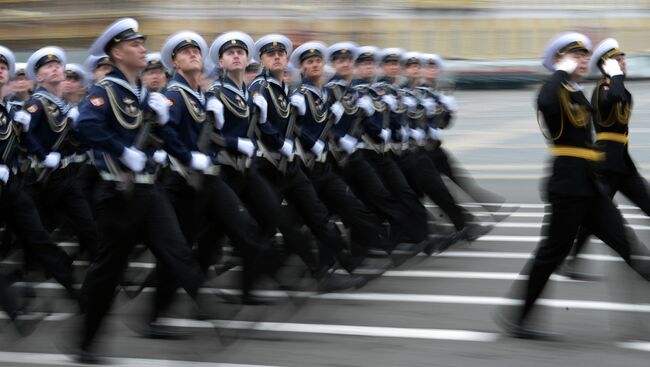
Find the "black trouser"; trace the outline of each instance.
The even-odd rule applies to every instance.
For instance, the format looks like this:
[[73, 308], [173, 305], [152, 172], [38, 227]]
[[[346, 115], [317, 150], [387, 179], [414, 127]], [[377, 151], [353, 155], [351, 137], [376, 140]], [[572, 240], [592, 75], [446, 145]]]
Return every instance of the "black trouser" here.
[[85, 325], [81, 347], [85, 350], [91, 347], [103, 319], [109, 310], [115, 293], [115, 289], [128, 265], [129, 256], [138, 239], [142, 239], [158, 260], [173, 275], [175, 280], [191, 297], [195, 298], [202, 282], [202, 275], [190, 248], [186, 243], [180, 228], [173, 208], [163, 190], [156, 186], [136, 184], [131, 195], [127, 196], [116, 189], [115, 183], [104, 181], [97, 184], [95, 200], [100, 238], [98, 255], [89, 268], [81, 292], [81, 308], [85, 315]]
[[11, 284], [4, 275], [0, 274], [0, 306], [4, 312], [8, 315], [10, 319], [14, 319], [18, 310], [18, 305], [15, 294], [11, 288]]
[[528, 272], [529, 276], [524, 294], [524, 304], [520, 316], [521, 323], [529, 313], [553, 272], [569, 253], [576, 235], [580, 227], [586, 228], [615, 251], [638, 273], [646, 280], [650, 280], [650, 263], [646, 260], [638, 260], [635, 255], [648, 256], [649, 252], [647, 248], [635, 239], [633, 235], [626, 236], [622, 215], [607, 196], [575, 197], [564, 197], [550, 194], [549, 198], [550, 204], [550, 216], [548, 226], [544, 228], [544, 239], [539, 243], [535, 257], [524, 269], [524, 273]]
[[36, 172], [32, 170], [26, 179], [28, 191], [34, 199], [46, 229], [51, 232], [62, 223], [60, 213], [67, 219], [76, 235], [81, 249], [85, 249], [93, 258], [97, 251], [97, 226], [86, 197], [77, 182], [75, 173], [72, 167], [68, 167], [54, 170], [45, 183], [35, 183]]
[[[214, 234], [225, 233], [239, 250], [243, 260], [243, 293], [248, 294], [258, 276], [264, 272], [272, 274], [276, 268], [278, 260], [272, 252], [269, 240], [263, 236], [260, 229], [229, 185], [218, 176], [204, 175], [201, 188], [197, 191], [186, 183], [185, 179], [176, 172], [167, 171], [163, 182], [164, 188], [175, 210], [182, 231], [189, 246], [195, 243], [201, 230], [207, 227], [216, 227], [217, 231], [209, 231]], [[160, 263], [157, 268], [158, 286], [154, 317], [170, 303], [178, 286], [174, 280], [173, 274]], [[207, 271], [216, 248], [220, 245], [218, 235], [210, 239], [204, 238], [198, 242], [198, 261], [203, 272]]]
[[394, 244], [402, 242], [419, 242], [422, 238], [413, 238], [412, 233], [418, 233], [420, 229], [414, 220], [413, 222], [407, 209], [399, 199], [391, 194], [382, 181], [372, 166], [364, 157], [362, 151], [356, 151], [349, 158], [345, 167], [338, 167], [338, 171], [342, 176], [358, 198], [371, 210], [381, 218], [387, 220], [390, 224], [390, 236], [391, 240]]
[[[259, 171], [279, 192], [293, 210], [295, 210], [305, 224], [319, 241], [319, 254], [320, 260], [318, 266], [333, 266], [335, 257], [340, 257], [347, 247], [345, 241], [330, 219], [329, 211], [325, 205], [318, 196], [311, 181], [306, 176], [297, 160], [289, 164], [286, 174], [283, 174], [264, 158], [259, 158], [256, 162]], [[291, 248], [314, 270], [310, 260], [311, 256], [304, 244]]]
[[470, 197], [477, 203], [500, 203], [504, 201], [504, 198], [496, 194], [484, 189], [478, 185], [468, 172], [460, 168], [458, 164], [446, 150], [441, 147], [438, 147], [429, 153], [438, 171], [448, 177]]
[[412, 223], [412, 230], [409, 234], [411, 238], [409, 242], [419, 242], [425, 240], [428, 234], [427, 217], [427, 213], [426, 209], [415, 192], [411, 188], [395, 160], [393, 159], [392, 154], [379, 154], [371, 150], [363, 150], [363, 155], [366, 160], [371, 163], [373, 167], [390, 193], [399, 200], [409, 213], [409, 218]]
[[23, 191], [20, 181], [12, 177], [7, 184], [2, 187], [2, 195], [0, 201], [0, 211], [7, 226], [18, 238], [21, 242], [25, 252], [30, 254], [31, 258], [41, 265], [47, 274], [55, 278], [60, 284], [64, 286], [70, 295], [74, 295], [74, 274], [72, 266], [72, 261], [67, 254], [52, 241], [42, 222], [32, 198]]
[[425, 151], [419, 149], [409, 152], [404, 152], [399, 158], [398, 162], [409, 184], [419, 196], [427, 195], [449, 218], [457, 230], [461, 230], [466, 226], [465, 215], [470, 216], [470, 214], [460, 208], [444, 183], [439, 172], [430, 158]]
[[303, 168], [314, 187], [318, 196], [331, 212], [338, 215], [346, 227], [350, 228], [352, 242], [362, 248], [353, 247], [353, 254], [359, 256], [365, 255], [367, 251], [373, 248], [383, 249], [389, 251], [392, 247], [388, 241], [387, 234], [380, 221], [352, 192], [340, 176], [332, 170], [331, 163], [316, 163], [312, 169]]
[[99, 173], [94, 165], [84, 162], [78, 169], [76, 175], [76, 180], [80, 189], [83, 193], [92, 210], [94, 209], [94, 202], [93, 204], [94, 197], [93, 192], [95, 187], [97, 183], [101, 182], [101, 179]]
[[[609, 197], [613, 198], [617, 192], [621, 192], [625, 196], [645, 213], [650, 216], [650, 195], [648, 189], [647, 181], [636, 171], [630, 174], [626, 174], [608, 171], [606, 172], [601, 172], [601, 176], [607, 184], [607, 188]], [[575, 257], [580, 253], [591, 234], [589, 230], [581, 228], [577, 236], [576, 241], [570, 255]]]

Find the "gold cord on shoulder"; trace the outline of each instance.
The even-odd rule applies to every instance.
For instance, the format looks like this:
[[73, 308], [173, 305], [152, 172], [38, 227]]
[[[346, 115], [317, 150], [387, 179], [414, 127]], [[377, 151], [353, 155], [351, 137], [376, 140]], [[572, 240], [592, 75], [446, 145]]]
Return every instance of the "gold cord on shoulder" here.
[[[46, 116], [51, 130], [55, 133], [59, 133], [65, 129], [69, 120], [65, 118], [59, 123], [57, 120], [55, 115], [50, 112], [49, 105], [50, 104], [48, 100], [42, 97], [37, 97], [41, 103], [43, 107], [44, 112]], [[57, 108], [58, 110], [58, 105]]]
[[[122, 108], [113, 89], [109, 83], [102, 83], [102, 85], [106, 91], [112, 111], [119, 124], [126, 129], [131, 130], [138, 128], [141, 124], [143, 119], [143, 114], [140, 108], [137, 108], [137, 113], [131, 113], [127, 111]], [[124, 116], [136, 119], [133, 123], [127, 122]]]
[[270, 83], [266, 82], [266, 89], [268, 90], [270, 98], [272, 101], [276, 111], [278, 114], [280, 118], [284, 119], [289, 117], [290, 112], [291, 108], [289, 103], [288, 102], [284, 108], [279, 104], [279, 103], [276, 95]]
[[221, 88], [214, 88], [213, 90], [218, 97], [226, 107], [232, 113], [239, 118], [248, 118], [250, 114], [250, 110], [248, 104], [244, 100], [245, 107], [241, 108], [234, 105], [232, 101], [222, 92]]
[[[325, 121], [327, 117], [327, 110], [325, 109], [319, 114], [317, 110], [312, 92], [306, 92], [305, 94], [307, 98], [306, 98], [308, 102], [312, 116], [313, 118], [316, 123], [321, 123]], [[323, 103], [325, 103], [324, 100]]]
[[[551, 140], [554, 141], [558, 139], [562, 134], [563, 133], [564, 121], [563, 115], [562, 115], [560, 123], [560, 130], [556, 136], [553, 136], [549, 134], [548, 135], [542, 126], [542, 125], [540, 121], [540, 114], [542, 114], [540, 110], [537, 110], [536, 116], [538, 125], [542, 134], [547, 140]], [[548, 128], [549, 132], [550, 134], [550, 128], [549, 130]]]
[[570, 97], [568, 88], [565, 84], [563, 89], [562, 87], [559, 92], [559, 98], [562, 111], [561, 112], [566, 115], [572, 125], [576, 127], [581, 128], [587, 126], [590, 121], [591, 116], [589, 110], [585, 107], [579, 104], [572, 104], [570, 101]]
[[201, 110], [200, 108], [195, 107], [195, 105], [191, 103], [191, 100], [186, 91], [181, 88], [177, 88], [181, 95], [186, 105], [186, 107], [194, 121], [198, 123], [203, 123], [206, 118], [206, 112]]

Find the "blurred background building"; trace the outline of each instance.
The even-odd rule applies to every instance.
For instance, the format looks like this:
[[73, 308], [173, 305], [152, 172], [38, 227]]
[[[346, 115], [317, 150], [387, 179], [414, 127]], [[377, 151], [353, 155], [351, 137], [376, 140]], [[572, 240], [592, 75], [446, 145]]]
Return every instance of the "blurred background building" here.
[[490, 60], [537, 60], [548, 40], [560, 31], [574, 30], [586, 33], [595, 43], [607, 36], [616, 37], [629, 55], [650, 55], [650, 0], [582, 0], [574, 1], [552, 0], [333, 0], [326, 1], [306, 0], [298, 1], [276, 0], [184, 0], [97, 1], [85, 0], [54, 1], [32, 0], [12, 1], [0, 0], [0, 43], [16, 50], [21, 61], [33, 50], [48, 44], [63, 46], [70, 54], [70, 60], [79, 62], [85, 58], [87, 48], [93, 40], [110, 22], [119, 17], [132, 16], [140, 21], [142, 31], [149, 36], [148, 49], [157, 50], [169, 34], [181, 29], [189, 29], [199, 32], [210, 42], [221, 32], [236, 29], [247, 32], [255, 38], [272, 31], [289, 34], [297, 44], [310, 39], [318, 39], [328, 43], [343, 40], [353, 40], [362, 45], [370, 44], [382, 47], [400, 47], [410, 50], [438, 53], [449, 59]]

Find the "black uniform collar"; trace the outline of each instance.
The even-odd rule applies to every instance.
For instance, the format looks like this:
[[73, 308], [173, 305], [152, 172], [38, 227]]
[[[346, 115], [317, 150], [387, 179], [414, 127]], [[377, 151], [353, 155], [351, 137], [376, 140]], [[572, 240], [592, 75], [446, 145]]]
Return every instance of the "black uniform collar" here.
[[49, 92], [42, 86], [38, 86], [32, 96], [37, 98], [40, 97], [44, 98], [48, 100], [52, 103], [56, 104], [63, 114], [67, 114], [71, 106], [61, 97], [57, 97]]
[[192, 89], [192, 88], [184, 77], [180, 73], [176, 72], [173, 76], [167, 87], [168, 91], [171, 88], [176, 87], [182, 89], [188, 93], [192, 95], [203, 105], [205, 101], [205, 97], [203, 92], [200, 88], [197, 90]]
[[132, 86], [128, 80], [123, 72], [117, 67], [113, 67], [111, 71], [102, 79], [102, 81], [107, 80], [119, 85], [125, 89], [131, 92], [140, 102], [144, 101], [147, 94], [147, 90], [143, 87], [140, 78], [136, 82], [136, 87]]
[[222, 78], [221, 78], [214, 82], [213, 86], [219, 86], [223, 88], [227, 89], [237, 94], [247, 102], [249, 94], [245, 82], [244, 82], [241, 87], [236, 85], [236, 83], [230, 78], [226, 75]]
[[347, 87], [351, 82], [349, 82], [336, 73], [326, 84], [327, 85], [338, 85], [343, 87]]
[[251, 86], [262, 81], [268, 82], [268, 83], [277, 85], [279, 87], [283, 89], [286, 95], [288, 92], [288, 88], [284, 82], [277, 79], [277, 78], [273, 77], [269, 70], [265, 68], [263, 68], [260, 74], [251, 82]]
[[303, 76], [302, 82], [300, 88], [304, 88], [311, 91], [323, 100], [327, 100], [327, 89], [323, 88], [324, 89], [320, 89], [308, 79], [304, 77]]

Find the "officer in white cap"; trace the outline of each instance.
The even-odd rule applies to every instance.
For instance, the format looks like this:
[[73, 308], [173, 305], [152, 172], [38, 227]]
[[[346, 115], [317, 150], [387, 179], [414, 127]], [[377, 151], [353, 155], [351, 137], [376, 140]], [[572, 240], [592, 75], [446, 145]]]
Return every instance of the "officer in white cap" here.
[[[639, 173], [629, 152], [629, 125], [633, 101], [631, 93], [625, 88], [626, 66], [625, 53], [621, 50], [618, 41], [612, 38], [607, 38], [597, 45], [590, 61], [592, 71], [601, 73], [602, 77], [595, 86], [591, 101], [595, 111], [594, 118], [597, 144], [605, 152], [605, 160], [598, 166], [600, 174], [606, 182], [610, 197], [614, 197], [619, 191], [650, 216], [650, 196], [647, 189], [648, 183]], [[574, 278], [583, 279], [585, 274], [577, 269], [577, 256], [581, 251], [588, 239], [590, 232], [581, 228], [571, 253], [572, 257], [565, 264], [566, 274]]]
[[[26, 254], [38, 262], [45, 270], [51, 276], [64, 286], [70, 295], [74, 295], [74, 275], [70, 259], [50, 238], [49, 234], [44, 228], [34, 202], [23, 189], [22, 180], [17, 176], [19, 165], [16, 158], [18, 145], [17, 128], [11, 120], [11, 116], [2, 100], [0, 108], [0, 181], [2, 214], [5, 219], [6, 231], [10, 231], [18, 237]], [[15, 298], [15, 294], [8, 287], [12, 284], [0, 274], [0, 305], [22, 336], [28, 335], [42, 318], [37, 317], [31, 321], [25, 320], [25, 316], [30, 317], [34, 315], [25, 315], [25, 310]], [[15, 58], [13, 52], [4, 46], [0, 46], [0, 93], [7, 84], [15, 70]], [[25, 128], [25, 124], [17, 126]]]
[[24, 102], [28, 100], [34, 88], [34, 83], [27, 77], [25, 72], [26, 64], [25, 62], [17, 62], [15, 65], [15, 71], [9, 83], [11, 94], [5, 97], [7, 110], [11, 113], [14, 113], [23, 108]]
[[142, 73], [142, 83], [149, 91], [156, 92], [163, 92], [168, 80], [168, 74], [166, 68], [161, 59], [161, 54], [157, 52], [147, 54], [147, 64]]
[[[339, 123], [333, 127], [333, 139], [330, 140], [331, 152], [339, 167], [342, 176], [368, 208], [372, 208], [379, 217], [387, 218], [391, 225], [391, 244], [387, 247], [400, 246], [399, 250], [406, 253], [418, 251], [419, 247], [418, 242], [423, 242], [424, 238], [413, 239], [403, 234], [412, 231], [411, 217], [399, 200], [387, 190], [377, 172], [366, 157], [366, 149], [357, 150], [358, 145], [365, 149], [366, 145], [362, 140], [364, 134], [367, 140], [375, 127], [372, 123], [375, 110], [372, 98], [367, 91], [367, 87], [360, 87], [360, 83], [355, 84], [351, 79], [352, 75], [347, 68], [355, 63], [358, 67], [367, 68], [370, 72], [366, 77], [373, 77], [377, 49], [368, 46], [360, 49], [346, 41], [330, 46], [329, 50], [330, 58], [337, 70], [337, 76], [328, 83], [335, 96], [340, 96], [345, 112]], [[378, 244], [382, 241], [374, 239]]]
[[[456, 233], [450, 237], [444, 248], [440, 247], [436, 249], [430, 247], [430, 251], [440, 252], [445, 250], [455, 242], [459, 240], [471, 242], [488, 233], [493, 227], [480, 225], [470, 212], [458, 205], [456, 199], [445, 185], [436, 161], [440, 154], [435, 154], [431, 147], [435, 147], [438, 153], [443, 152], [439, 144], [430, 145], [431, 141], [427, 137], [427, 133], [431, 127], [428, 123], [437, 110], [431, 106], [436, 104], [430, 95], [424, 94], [420, 88], [421, 72], [425, 62], [423, 55], [417, 52], [408, 52], [403, 54], [401, 60], [404, 67], [404, 75], [407, 81], [400, 87], [401, 101], [407, 108], [402, 135], [404, 140], [408, 140], [409, 150], [403, 152], [398, 162], [411, 186], [416, 192], [425, 194], [430, 199], [446, 214], [454, 226]], [[471, 198], [478, 196], [472, 188], [477, 187], [473, 180], [470, 184], [468, 179], [457, 181], [461, 187], [469, 193]], [[477, 198], [476, 202], [498, 202], [498, 200], [481, 200]], [[455, 175], [446, 169], [445, 174], [456, 179]], [[448, 162], [448, 156], [445, 151], [444, 162]], [[444, 96], [449, 100], [453, 98]]]
[[246, 81], [247, 85], [250, 85], [255, 77], [259, 74], [261, 70], [261, 66], [259, 61], [257, 58], [253, 58], [247, 66], [246, 69]]
[[358, 55], [355, 61], [355, 65], [356, 79], [355, 84], [359, 85], [364, 84], [368, 86], [374, 82], [373, 78], [376, 76], [376, 68], [380, 50], [374, 46], [363, 46], [358, 48]]
[[89, 55], [84, 64], [87, 71], [89, 73], [93, 76], [92, 82], [96, 82], [102, 79], [106, 74], [112, 70], [113, 64], [109, 56], [105, 54], [99, 55]]
[[[344, 112], [339, 123], [332, 127], [332, 131], [330, 143], [332, 149], [330, 150], [337, 161], [341, 164], [345, 165], [348, 157], [352, 155], [356, 149], [358, 142], [358, 138], [347, 133], [351, 132], [353, 123], [356, 119], [357, 114], [361, 113], [357, 104], [357, 95], [351, 85], [354, 74], [354, 65], [358, 52], [358, 44], [346, 41], [336, 43], [328, 47], [327, 52], [329, 56], [329, 61], [333, 66], [335, 70], [335, 75], [324, 85], [334, 94], [334, 98], [341, 103], [344, 108]], [[361, 101], [367, 102], [367, 98]]]
[[87, 73], [81, 65], [73, 63], [67, 63], [65, 69], [65, 79], [62, 83], [62, 95], [65, 100], [72, 105], [77, 105], [84, 96], [86, 86], [88, 86], [90, 79]]
[[550, 217], [532, 262], [525, 267], [528, 276], [522, 293], [517, 298], [525, 300], [523, 306], [516, 306], [511, 313], [502, 308], [495, 315], [495, 320], [507, 334], [521, 338], [543, 339], [553, 337], [551, 333], [533, 328], [529, 323], [529, 316], [549, 277], [568, 254], [580, 227], [588, 229], [621, 256], [623, 260], [644, 278], [650, 281], [650, 265], [645, 261], [634, 261], [634, 256], [648, 256], [649, 250], [641, 243], [632, 243], [625, 230], [621, 214], [612, 201], [601, 178], [595, 172], [595, 165], [603, 160], [603, 152], [594, 149], [592, 131], [592, 106], [584, 95], [578, 82], [587, 72], [591, 46], [589, 39], [580, 33], [571, 32], [562, 34], [552, 40], [545, 50], [543, 61], [544, 66], [555, 71], [541, 88], [537, 101], [539, 112], [545, 125], [542, 130], [548, 141], [553, 158], [551, 175], [546, 184], [545, 198], [550, 202]]
[[[218, 160], [222, 167], [221, 172], [225, 180], [250, 210], [262, 230], [265, 241], [271, 240], [279, 228], [287, 239], [287, 243], [299, 243], [302, 237], [298, 230], [297, 226], [291, 225], [276, 196], [275, 190], [262, 174], [258, 172], [254, 158], [257, 151], [257, 131], [267, 124], [268, 114], [268, 103], [259, 93], [251, 94], [245, 82], [245, 69], [251, 59], [255, 57], [255, 46], [251, 37], [245, 33], [233, 30], [217, 37], [210, 47], [210, 58], [222, 68], [221, 77], [214, 83], [208, 93], [207, 110], [215, 114], [218, 133], [225, 141], [218, 154]], [[247, 304], [263, 304], [269, 301], [251, 295], [250, 290], [259, 273], [249, 268], [243, 290], [243, 302]], [[244, 247], [244, 263], [251, 264], [255, 255], [265, 258], [277, 256], [264, 245], [255, 247]], [[270, 265], [278, 260], [269, 260]], [[280, 229], [282, 222], [287, 224]]]
[[[391, 251], [392, 245], [381, 229], [376, 226], [377, 218], [351, 191], [344, 181], [333, 169], [334, 162], [328, 151], [334, 147], [329, 144], [329, 137], [335, 125], [342, 120], [345, 110], [343, 103], [338, 98], [344, 99], [344, 91], [339, 95], [323, 85], [323, 69], [324, 61], [330, 58], [325, 45], [320, 42], [310, 41], [295, 49], [291, 58], [293, 62], [301, 66], [303, 77], [302, 83], [296, 92], [291, 97], [291, 103], [295, 106], [299, 116], [297, 120], [301, 133], [296, 140], [296, 145], [303, 169], [312, 182], [320, 199], [352, 229], [355, 245], [352, 249], [352, 257], [347, 258], [341, 253], [334, 252], [348, 272], [353, 272], [358, 268], [373, 268], [365, 259], [367, 252], [372, 248]], [[338, 45], [332, 49], [336, 58], [343, 57], [352, 65], [356, 51], [356, 45], [348, 43]], [[351, 152], [355, 149], [356, 139], [346, 134], [345, 129], [336, 142], [340, 143], [343, 136]], [[387, 263], [381, 263], [374, 267], [374, 274], [379, 274], [386, 270]], [[358, 109], [353, 101], [349, 106], [355, 113]], [[350, 128], [352, 122], [350, 119], [345, 125]], [[349, 85], [347, 81], [340, 82]]]
[[255, 45], [263, 67], [262, 72], [253, 82], [249, 91], [264, 98], [268, 105], [268, 117], [266, 123], [260, 125], [261, 138], [258, 142], [262, 156], [256, 161], [259, 172], [275, 185], [290, 205], [295, 208], [318, 240], [319, 252], [323, 254], [318, 262], [313, 256], [309, 256], [309, 251], [303, 242], [293, 240], [287, 244], [288, 248], [297, 253], [308, 266], [313, 276], [319, 280], [319, 288], [324, 291], [340, 290], [356, 286], [362, 279], [346, 274], [337, 274], [329, 271], [332, 258], [325, 255], [340, 248], [344, 242], [339, 233], [327, 225], [329, 221], [328, 209], [318, 196], [313, 186], [301, 168], [299, 159], [294, 159], [295, 126], [297, 114], [291, 107], [288, 96], [289, 88], [282, 80], [292, 48], [292, 43], [286, 36], [275, 34], [268, 34], [259, 39]]
[[28, 153], [34, 163], [26, 176], [27, 187], [39, 205], [41, 217], [47, 229], [53, 231], [60, 221], [59, 215], [63, 214], [73, 225], [81, 249], [88, 252], [91, 256], [95, 254], [97, 243], [97, 230], [89, 205], [75, 179], [75, 169], [72, 164], [78, 161], [76, 144], [75, 146], [72, 131], [78, 117], [78, 110], [63, 98], [63, 84], [65, 80], [65, 68], [66, 60], [64, 50], [51, 46], [39, 49], [27, 59], [26, 74], [39, 85], [29, 100], [25, 102], [23, 109], [14, 115], [14, 120], [23, 124], [23, 140]]
[[[466, 174], [461, 174], [460, 164], [442, 145], [442, 130], [449, 127], [456, 111], [456, 103], [454, 97], [444, 94], [437, 89], [437, 79], [445, 67], [444, 59], [436, 54], [421, 54], [421, 61], [422, 66], [421, 75], [422, 79], [417, 89], [421, 94], [420, 103], [426, 108], [426, 138], [425, 149], [440, 173], [446, 176], [459, 186], [465, 193], [477, 203], [496, 203], [503, 202], [504, 198], [479, 186], [473, 178]], [[500, 206], [484, 206], [485, 212], [495, 211], [499, 210]]]
[[[417, 195], [409, 186], [394, 157], [385, 153], [385, 144], [390, 141], [391, 133], [390, 124], [392, 112], [389, 106], [396, 107], [396, 100], [392, 83], [387, 80], [380, 82], [376, 81], [377, 64], [386, 65], [395, 76], [399, 75], [400, 60], [403, 50], [394, 48], [382, 50], [374, 46], [364, 46], [359, 48], [356, 63], [356, 78], [352, 84], [359, 95], [359, 106], [364, 109], [366, 116], [362, 121], [363, 130], [360, 137], [361, 142], [358, 146], [365, 160], [369, 162], [377, 172], [382, 185], [388, 192], [390, 196], [386, 198], [386, 194], [379, 190], [374, 193], [376, 202], [382, 205], [382, 210], [391, 223], [392, 239], [396, 242], [418, 244], [427, 239], [428, 233], [426, 210]], [[402, 208], [390, 205], [390, 197], [398, 200]]]
[[381, 95], [381, 100], [386, 106], [390, 115], [387, 126], [383, 126], [381, 133], [381, 137], [394, 153], [398, 155], [401, 151], [402, 138], [401, 133], [401, 115], [406, 112], [406, 109], [399, 99], [397, 88], [398, 88], [401, 69], [401, 61], [404, 51], [398, 48], [388, 48], [381, 51], [379, 56], [382, 73], [382, 77], [375, 82], [372, 87], [376, 94]]
[[403, 68], [403, 75], [408, 80], [401, 86], [403, 87], [407, 86], [411, 88], [415, 88], [419, 81], [422, 65], [422, 54], [418, 52], [407, 52], [402, 55], [400, 62], [401, 61]]
[[[216, 126], [226, 138], [227, 146], [222, 155], [231, 157], [224, 157], [233, 168], [240, 171], [246, 169], [244, 162], [250, 161], [255, 152], [255, 147], [252, 134], [248, 134], [249, 130], [249, 95], [245, 79], [245, 70], [254, 50], [254, 43], [251, 37], [243, 32], [233, 31], [223, 34], [216, 38], [209, 49], [209, 57], [215, 64], [219, 64], [223, 72], [220, 78], [215, 81], [208, 92], [209, 98], [207, 109], [215, 114]], [[260, 118], [265, 118], [264, 113], [260, 113]], [[224, 105], [230, 106], [224, 110]]]
[[[297, 93], [294, 93], [290, 98], [291, 104], [296, 108], [299, 115], [314, 119], [316, 124], [310, 123], [305, 126], [301, 138], [296, 141], [296, 145], [317, 160], [322, 159], [326, 156], [324, 153], [326, 146], [324, 139], [318, 139], [325, 124], [319, 125], [329, 117], [328, 109], [330, 101], [328, 97], [327, 91], [323, 89], [324, 85], [323, 75], [325, 62], [327, 59], [327, 46], [321, 42], [317, 41], [311, 41], [305, 43], [293, 51], [290, 58], [291, 62], [301, 69], [302, 81]], [[311, 115], [307, 117], [307, 102], [305, 98], [307, 94], [313, 98], [313, 102]], [[335, 108], [339, 119], [342, 114], [342, 107], [339, 103]], [[305, 156], [300, 157], [304, 160]]]
[[114, 64], [113, 70], [104, 77], [101, 82], [93, 86], [79, 107], [80, 115], [77, 127], [84, 140], [93, 150], [95, 164], [100, 173], [101, 179], [94, 192], [102, 198], [102, 206], [97, 212], [97, 221], [103, 245], [82, 286], [84, 322], [82, 337], [76, 346], [79, 360], [86, 362], [97, 362], [98, 358], [94, 351], [96, 337], [102, 321], [109, 310], [116, 287], [122, 275], [123, 267], [137, 241], [142, 240], [156, 254], [158, 262], [173, 275], [176, 282], [193, 298], [197, 297], [202, 278], [198, 264], [184, 238], [172, 207], [167, 196], [155, 184], [156, 166], [152, 158], [155, 147], [149, 146], [149, 126], [164, 140], [169, 135], [169, 100], [164, 95], [154, 92], [149, 93], [142, 85], [138, 76], [147, 64], [146, 58], [145, 37], [139, 32], [137, 20], [125, 18], [113, 23], [96, 39], [91, 48], [91, 54], [99, 55], [103, 53], [109, 55]]

